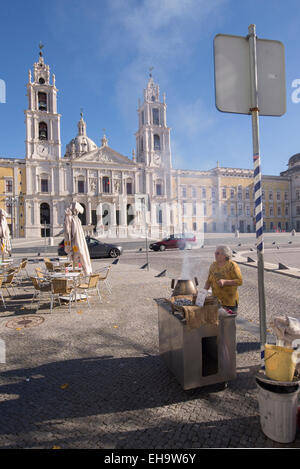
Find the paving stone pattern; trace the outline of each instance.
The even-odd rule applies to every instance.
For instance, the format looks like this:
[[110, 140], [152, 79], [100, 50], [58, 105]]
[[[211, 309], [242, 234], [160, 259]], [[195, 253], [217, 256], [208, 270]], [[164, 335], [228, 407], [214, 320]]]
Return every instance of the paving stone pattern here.
[[[6, 344], [6, 363], [0, 364], [0, 448], [63, 448], [121, 449], [248, 448], [269, 448], [300, 447], [300, 430], [294, 442], [286, 445], [271, 441], [261, 432], [255, 375], [260, 367], [258, 339], [241, 327], [237, 326], [237, 378], [224, 389], [219, 385], [184, 391], [159, 356], [157, 306], [153, 299], [171, 295], [170, 278], [156, 276], [158, 272], [151, 269], [147, 271], [123, 261], [113, 267], [111, 277], [113, 292], [111, 297], [104, 291], [101, 305], [95, 296], [91, 310], [86, 304], [80, 303], [69, 314], [67, 307], [56, 307], [51, 315], [46, 297], [38, 312], [29, 305], [33, 290], [28, 282], [17, 288], [18, 296], [8, 302], [8, 307], [0, 310], [0, 337]], [[242, 274], [248, 278], [247, 287], [241, 291], [241, 302], [256, 307], [255, 296], [256, 292], [254, 270], [245, 267]], [[45, 319], [31, 327], [7, 328], [8, 320], [34, 314]], [[279, 276], [265, 279], [278, 305], [286, 305], [281, 295], [285, 288]], [[250, 316], [250, 307], [241, 306], [241, 314]], [[298, 284], [289, 278], [290, 291]], [[290, 309], [298, 304], [291, 298]]]

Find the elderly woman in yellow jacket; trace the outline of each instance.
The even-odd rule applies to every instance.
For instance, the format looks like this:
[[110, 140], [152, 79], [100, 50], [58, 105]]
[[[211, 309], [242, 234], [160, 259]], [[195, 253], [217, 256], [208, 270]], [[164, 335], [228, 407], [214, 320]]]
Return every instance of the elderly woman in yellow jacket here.
[[211, 286], [213, 296], [216, 296], [223, 307], [229, 309], [233, 312], [237, 312], [239, 300], [238, 287], [242, 285], [243, 281], [241, 272], [237, 264], [231, 260], [232, 252], [228, 246], [221, 245], [216, 248], [215, 255], [215, 262], [212, 263], [210, 267], [207, 280], [204, 288], [209, 289]]

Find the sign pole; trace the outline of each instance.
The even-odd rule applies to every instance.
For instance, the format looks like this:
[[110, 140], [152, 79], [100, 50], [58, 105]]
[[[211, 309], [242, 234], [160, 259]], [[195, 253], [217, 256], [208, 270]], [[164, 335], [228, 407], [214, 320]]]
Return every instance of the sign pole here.
[[257, 257], [258, 279], [259, 309], [260, 329], [261, 354], [262, 368], [264, 368], [264, 352], [266, 340], [266, 309], [264, 283], [264, 262], [263, 255], [264, 251], [263, 230], [262, 194], [261, 181], [260, 154], [259, 129], [259, 110], [258, 103], [257, 70], [256, 37], [256, 29], [255, 25], [250, 25], [248, 31], [250, 58], [251, 99], [252, 130], [253, 148], [254, 180], [256, 235]]

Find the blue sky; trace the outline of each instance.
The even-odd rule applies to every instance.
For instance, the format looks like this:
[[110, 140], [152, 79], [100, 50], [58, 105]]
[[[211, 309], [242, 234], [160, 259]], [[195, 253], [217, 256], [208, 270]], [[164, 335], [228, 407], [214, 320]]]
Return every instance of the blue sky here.
[[160, 86], [161, 95], [166, 92], [167, 122], [171, 130], [173, 167], [184, 169], [211, 169], [219, 161], [221, 166], [252, 168], [251, 116], [220, 113], [215, 105], [213, 41], [216, 33], [246, 36], [251, 23], [256, 24], [257, 37], [281, 41], [285, 47], [287, 113], [281, 117], [260, 117], [261, 164], [263, 173], [276, 175], [285, 170], [289, 157], [300, 151], [300, 103], [292, 102], [292, 82], [300, 77], [299, 43], [300, 17], [300, 5], [298, 0], [128, 0], [55, 0], [51, 2], [22, 1], [2, 2], [0, 13], [0, 55], [1, 59], [0, 78], [6, 85], [6, 103], [0, 103], [0, 157], [25, 157], [25, 136], [24, 111], [27, 107], [26, 88], [29, 70], [38, 59], [40, 40], [44, 45], [44, 57], [56, 79], [58, 94], [58, 111], [61, 115], [62, 155], [66, 145], [77, 133], [77, 125], [82, 107], [87, 126], [87, 135], [100, 146], [104, 127], [111, 147], [130, 158], [135, 147], [135, 133], [137, 129], [137, 107], [148, 79], [149, 67], [153, 66], [153, 78]]

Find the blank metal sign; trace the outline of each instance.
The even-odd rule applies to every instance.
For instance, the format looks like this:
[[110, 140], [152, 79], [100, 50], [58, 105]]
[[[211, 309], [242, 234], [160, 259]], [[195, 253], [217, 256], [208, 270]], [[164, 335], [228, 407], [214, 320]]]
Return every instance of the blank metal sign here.
[[[249, 114], [252, 106], [251, 101], [250, 60], [249, 44], [248, 37], [244, 37], [218, 34], [214, 39], [215, 86], [215, 96], [217, 109], [222, 112]], [[285, 71], [284, 48], [283, 44], [279, 41], [268, 40], [264, 39], [256, 39], [257, 61], [258, 103], [259, 111], [260, 115], [273, 116], [282, 116], [286, 111], [286, 94]]]

